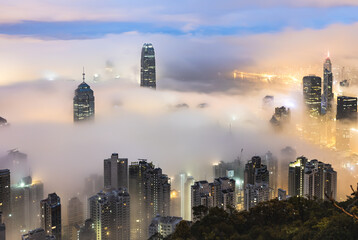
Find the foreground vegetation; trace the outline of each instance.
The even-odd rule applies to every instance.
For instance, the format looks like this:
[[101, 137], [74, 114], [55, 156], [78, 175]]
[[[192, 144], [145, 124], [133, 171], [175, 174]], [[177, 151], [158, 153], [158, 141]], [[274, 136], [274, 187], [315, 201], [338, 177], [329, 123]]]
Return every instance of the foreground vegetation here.
[[[191, 227], [184, 220], [178, 225], [175, 232], [170, 236], [165, 239], [170, 240], [179, 240], [183, 239], [192, 240], [247, 240], [251, 239], [264, 240], [283, 240], [290, 239], [294, 240], [321, 239], [342, 239], [349, 240], [358, 239], [358, 222], [353, 216], [357, 215], [358, 210], [355, 196], [344, 202], [338, 203], [336, 207], [331, 201], [310, 200], [303, 198], [294, 197], [284, 201], [273, 200], [261, 203], [249, 212], [245, 211], [239, 212], [233, 209], [229, 211], [225, 211], [219, 208], [206, 209], [205, 207], [195, 208], [195, 215], [201, 220], [197, 220]], [[346, 208], [348, 212], [354, 214], [351, 216], [341, 210]]]

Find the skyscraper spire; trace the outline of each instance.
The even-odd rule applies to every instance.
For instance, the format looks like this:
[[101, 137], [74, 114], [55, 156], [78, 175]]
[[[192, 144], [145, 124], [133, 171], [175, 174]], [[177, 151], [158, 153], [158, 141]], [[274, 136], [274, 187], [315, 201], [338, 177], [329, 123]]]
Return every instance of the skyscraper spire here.
[[83, 82], [85, 82], [85, 75], [84, 66], [83, 68], [83, 74], [82, 72], [83, 78]]
[[327, 58], [330, 58], [330, 54], [329, 49], [327, 53]]

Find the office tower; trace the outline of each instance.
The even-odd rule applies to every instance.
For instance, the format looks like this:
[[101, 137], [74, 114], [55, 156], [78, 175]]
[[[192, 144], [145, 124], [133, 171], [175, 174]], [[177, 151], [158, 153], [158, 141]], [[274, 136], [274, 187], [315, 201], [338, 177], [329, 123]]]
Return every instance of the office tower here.
[[343, 119], [347, 120], [351, 120], [356, 121], [357, 119], [357, 98], [355, 97], [354, 97], [341, 96], [337, 97], [337, 112], [336, 119], [339, 120]]
[[2, 168], [5, 169], [9, 169], [11, 173], [11, 183], [9, 184], [15, 184], [19, 182], [24, 177], [28, 176], [29, 174], [29, 169], [30, 167], [27, 160], [27, 155], [17, 150], [19, 149], [11, 149], [13, 150], [9, 150], [7, 155], [1, 158], [0, 157], [0, 161], [2, 164]]
[[78, 87], [75, 91], [75, 95], [73, 101], [73, 106], [74, 120], [75, 122], [87, 120], [92, 120], [94, 119], [95, 109], [95, 102], [94, 93], [92, 89], [90, 87], [85, 81], [85, 73], [83, 73], [83, 81]]
[[170, 213], [174, 216], [180, 216], [181, 214], [181, 199], [180, 194], [177, 190], [173, 189], [170, 194]]
[[278, 199], [279, 201], [286, 200], [287, 199], [287, 195], [286, 190], [284, 190], [280, 188], [278, 190]]
[[94, 224], [92, 220], [91, 219], [87, 219], [85, 222], [84, 226], [81, 227], [78, 233], [78, 240], [96, 240], [96, 233], [94, 229]]
[[183, 220], [181, 217], [169, 216], [164, 217], [158, 216], [154, 218], [153, 218], [149, 226], [149, 232], [148, 236], [150, 237], [158, 233], [164, 238], [168, 236], [174, 232], [176, 228], [177, 225]]
[[7, 126], [8, 124], [7, 120], [4, 118], [0, 117], [0, 127]]
[[191, 192], [191, 186], [194, 185], [195, 181], [195, 180], [192, 176], [188, 176], [185, 183], [184, 188], [184, 220], [191, 221], [192, 219], [191, 210], [191, 197], [192, 199]]
[[118, 158], [118, 153], [113, 153], [109, 159], [105, 159], [104, 162], [104, 187], [107, 188], [112, 188], [117, 189], [122, 187], [127, 188], [128, 188], [128, 159], [126, 158]]
[[310, 116], [313, 117], [317, 118], [321, 113], [321, 78], [317, 76], [313, 75], [311, 75], [303, 77], [303, 92], [304, 102], [307, 110]]
[[115, 190], [113, 189], [105, 189], [97, 194], [88, 199], [89, 203], [90, 218], [93, 222], [97, 240], [130, 240], [130, 196], [126, 188], [120, 188]]
[[326, 164], [317, 160], [312, 160], [309, 162], [307, 162], [305, 170], [304, 179], [304, 195], [310, 199], [316, 198], [324, 200], [329, 199], [324, 195], [326, 194], [336, 200], [337, 188], [337, 172], [333, 170], [330, 164]]
[[52, 235], [48, 235], [45, 230], [41, 228], [38, 228], [30, 231], [26, 234], [22, 235], [22, 240], [56, 240], [56, 238]]
[[77, 240], [77, 232], [80, 224], [81, 225], [82, 224], [84, 219], [83, 204], [77, 197], [74, 197], [69, 200], [67, 211], [68, 223], [69, 235], [69, 239], [72, 240]]
[[333, 94], [332, 87], [333, 83], [332, 66], [330, 58], [329, 59], [329, 55], [324, 62], [323, 71], [323, 77], [324, 75], [323, 84], [322, 104], [322, 108], [321, 110], [324, 115], [326, 112], [331, 110], [332, 106]]
[[1, 170], [0, 171], [0, 210], [5, 218], [6, 219], [11, 212], [10, 184], [10, 170], [8, 169], [3, 169]]
[[129, 186], [131, 198], [133, 200], [131, 204], [132, 209], [131, 220], [131, 239], [146, 239], [148, 232], [147, 230], [150, 223], [151, 219], [157, 215], [166, 216], [170, 216], [170, 195], [171, 185], [170, 180], [167, 175], [163, 174], [161, 168], [155, 168], [153, 164], [142, 159], [137, 162], [132, 162], [129, 168]]
[[0, 239], [2, 240], [6, 240], [6, 227], [4, 221], [3, 223], [2, 212], [0, 212]]
[[155, 54], [153, 46], [151, 43], [145, 43], [142, 48], [141, 59], [141, 81], [140, 86], [143, 87], [156, 88], [156, 75], [155, 58]]
[[288, 183], [288, 193], [291, 197], [300, 196], [304, 196], [304, 177], [306, 164], [308, 161], [306, 157], [301, 156], [296, 159], [296, 161], [292, 162], [289, 164]]
[[[234, 208], [236, 203], [235, 200], [235, 179], [230, 179], [226, 177], [216, 178], [212, 183], [208, 183], [206, 180], [202, 181], [195, 182], [191, 187], [191, 198], [192, 196], [191, 205], [191, 209], [198, 206], [202, 205], [208, 208], [215, 207], [224, 208], [222, 209], [227, 210], [229, 206]], [[193, 218], [193, 210], [192, 213], [192, 219], [195, 221]]]
[[61, 233], [62, 229], [61, 220], [61, 208], [60, 197], [55, 193], [50, 193], [52, 194], [48, 194], [48, 198], [43, 200], [42, 199], [40, 203], [41, 209], [41, 226], [45, 231], [47, 235], [51, 235], [55, 236], [56, 240], [61, 240]]
[[265, 154], [265, 155], [262, 162], [265, 166], [266, 164], [269, 174], [269, 186], [271, 190], [271, 199], [276, 197], [277, 196], [278, 182], [278, 160], [270, 151]]
[[17, 184], [11, 186], [11, 196], [12, 214], [16, 228], [15, 230], [18, 232], [26, 232], [32, 229], [39, 227], [41, 223], [40, 212], [41, 212], [40, 205], [41, 200], [44, 198], [44, 186], [42, 182], [38, 181], [33, 181], [31, 177], [29, 176], [24, 178]]
[[244, 194], [244, 208], [247, 210], [257, 205], [257, 203], [264, 201], [268, 201], [270, 198], [269, 179], [270, 175], [266, 165], [261, 164], [261, 159], [259, 156], [255, 156], [245, 165], [244, 180], [244, 187], [245, 185]]

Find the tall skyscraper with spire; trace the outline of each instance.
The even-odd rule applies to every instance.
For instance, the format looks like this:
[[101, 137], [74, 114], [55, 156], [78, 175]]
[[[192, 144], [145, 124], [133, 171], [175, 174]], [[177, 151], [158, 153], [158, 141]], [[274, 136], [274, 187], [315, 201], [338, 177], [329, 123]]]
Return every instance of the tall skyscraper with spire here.
[[322, 103], [321, 108], [322, 114], [325, 114], [332, 109], [333, 92], [332, 89], [333, 83], [332, 66], [329, 54], [329, 52], [328, 51], [327, 57], [324, 63], [323, 68], [323, 77], [324, 75], [323, 84], [323, 88]]
[[141, 79], [140, 86], [143, 87], [147, 87], [156, 89], [156, 75], [155, 58], [155, 54], [153, 46], [151, 43], [145, 43], [142, 48], [141, 59]]
[[95, 109], [94, 97], [94, 93], [92, 89], [90, 87], [85, 81], [85, 74], [83, 71], [83, 81], [78, 87], [75, 91], [75, 96], [73, 100], [74, 118], [75, 122], [94, 119]]

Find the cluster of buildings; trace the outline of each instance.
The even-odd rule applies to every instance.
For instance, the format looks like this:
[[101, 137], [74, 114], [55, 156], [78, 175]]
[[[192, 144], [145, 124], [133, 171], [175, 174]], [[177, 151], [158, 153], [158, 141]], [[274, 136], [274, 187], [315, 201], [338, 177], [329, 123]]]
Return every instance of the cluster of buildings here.
[[[75, 91], [75, 95], [73, 101], [73, 114], [74, 122], [79, 122], [85, 120], [93, 120], [95, 115], [95, 99], [93, 90], [90, 87], [85, 81], [85, 74], [83, 71], [83, 81], [78, 87]], [[145, 43], [142, 48], [141, 57], [141, 63], [140, 86], [149, 88], [156, 89], [156, 74], [155, 55], [154, 46], [150, 43]], [[1, 117], [0, 119], [0, 127], [1, 125]]]

